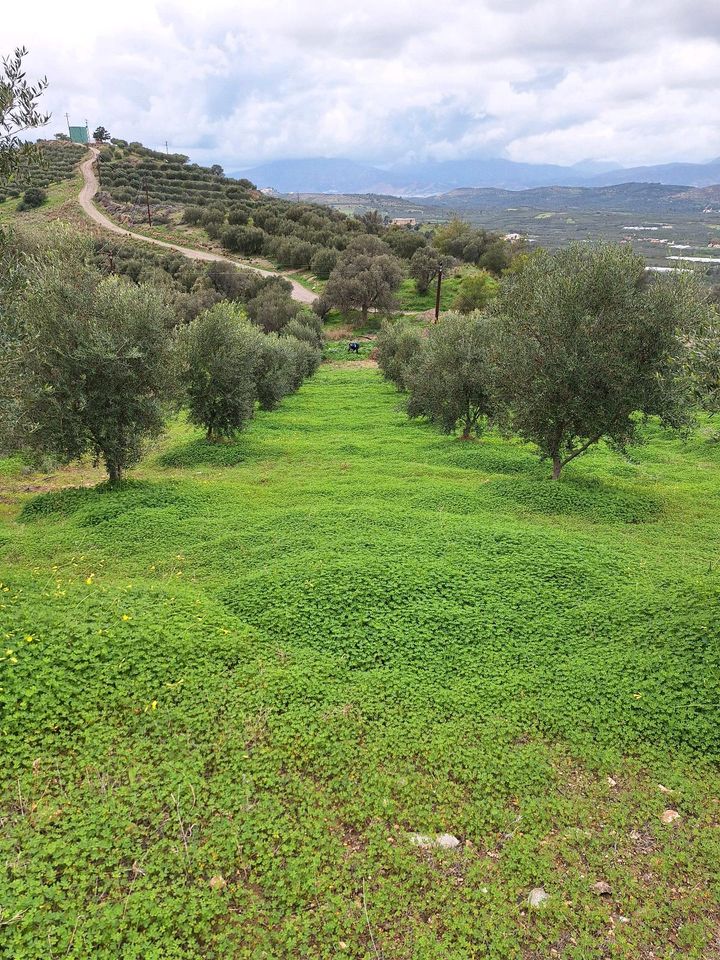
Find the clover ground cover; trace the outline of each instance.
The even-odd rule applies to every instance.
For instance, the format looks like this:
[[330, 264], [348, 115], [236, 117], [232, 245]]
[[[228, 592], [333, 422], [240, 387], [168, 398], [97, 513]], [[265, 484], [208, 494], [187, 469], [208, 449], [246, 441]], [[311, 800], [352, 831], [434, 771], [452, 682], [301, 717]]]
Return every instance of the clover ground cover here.
[[[684, 444], [651, 427], [647, 444], [625, 459], [603, 448], [568, 468], [562, 483], [552, 484], [528, 447], [496, 438], [464, 444], [404, 418], [396, 395], [371, 368], [326, 368], [276, 412], [261, 414], [236, 444], [209, 446], [183, 421], [119, 490], [72, 489], [13, 500], [3, 511], [1, 534], [0, 789], [0, 957], [154, 958], [500, 958], [708, 957], [718, 950], [719, 677], [718, 576], [720, 446], [702, 431]], [[423, 850], [408, 841], [415, 833], [453, 833], [462, 843], [454, 850]], [[549, 898], [539, 909], [528, 909], [528, 892], [541, 885]], [[666, 807], [682, 815], [673, 825], [660, 822]]]

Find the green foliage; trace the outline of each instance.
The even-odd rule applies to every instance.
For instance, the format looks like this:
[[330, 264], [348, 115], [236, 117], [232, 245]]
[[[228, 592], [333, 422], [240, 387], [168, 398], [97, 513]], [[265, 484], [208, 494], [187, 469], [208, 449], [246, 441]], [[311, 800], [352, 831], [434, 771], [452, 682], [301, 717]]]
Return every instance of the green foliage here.
[[683, 363], [683, 374], [687, 379], [688, 387], [698, 406], [711, 413], [720, 412], [720, 316], [717, 306], [711, 304], [701, 312], [697, 322], [684, 332], [683, 341], [685, 352]]
[[419, 249], [424, 249], [427, 245], [427, 238], [420, 232], [396, 226], [389, 229], [383, 234], [383, 239], [388, 245], [396, 256], [408, 260], [410, 260]]
[[469, 439], [473, 431], [478, 435], [482, 430], [485, 420], [495, 412], [491, 391], [491, 362], [492, 326], [490, 321], [479, 314], [467, 316], [450, 313], [444, 315], [439, 323], [431, 328], [418, 353], [402, 369], [402, 380], [409, 393], [408, 410], [409, 417], [423, 417], [438, 425], [447, 433], [454, 432], [459, 423], [462, 427], [462, 439]]
[[32, 166], [42, 162], [42, 156], [37, 145], [22, 140], [22, 133], [45, 125], [51, 117], [38, 109], [38, 101], [47, 87], [47, 79], [43, 79], [32, 85], [27, 82], [23, 68], [23, 60], [29, 52], [23, 47], [15, 49], [13, 56], [3, 58], [0, 73], [0, 184], [4, 184], [28, 171]]
[[23, 198], [17, 209], [21, 211], [28, 209], [34, 209], [42, 205], [47, 199], [47, 195], [46, 191], [38, 187], [28, 187], [24, 192]]
[[468, 273], [462, 277], [457, 295], [453, 302], [453, 309], [465, 314], [478, 310], [483, 310], [492, 299], [497, 295], [498, 287], [498, 281], [488, 272], [484, 270], [478, 272]]
[[104, 126], [99, 125], [93, 133], [93, 138], [95, 142], [103, 143], [111, 140], [111, 136]]
[[267, 333], [281, 331], [303, 309], [301, 304], [290, 298], [291, 285], [286, 281], [279, 278], [273, 278], [268, 280], [253, 299], [248, 302], [247, 308], [248, 316]]
[[[636, 960], [651, 953], [700, 960], [712, 958], [717, 930], [719, 663], [717, 538], [720, 448], [697, 435], [682, 443], [652, 423], [630, 462], [602, 444], [553, 485], [527, 446], [488, 433], [481, 444], [454, 442], [397, 411], [397, 395], [372, 369], [322, 369], [313, 382], [230, 444], [209, 444], [181, 421], [162, 455], [141, 465], [138, 478], [111, 490], [73, 489], [4, 503], [0, 555], [2, 649], [0, 655], [1, 954], [13, 960], [207, 960], [416, 958], [420, 960], [522, 960], [566, 955], [567, 960]], [[462, 842], [456, 850], [420, 849], [408, 837], [451, 832]], [[527, 893], [539, 885], [549, 893], [543, 909], [529, 911]], [[682, 815], [669, 827], [659, 817], [669, 805]], [[612, 895], [598, 897], [593, 884], [608, 881]]]
[[105, 278], [84, 263], [84, 251], [70, 238], [66, 246], [49, 252], [28, 278], [29, 283], [17, 305], [20, 333], [13, 366], [15, 373], [11, 395], [4, 404], [3, 420], [14, 418], [13, 431], [19, 445], [37, 454], [51, 454], [69, 462], [90, 453], [104, 462], [111, 482], [120, 480], [124, 470], [138, 461], [146, 439], [160, 433], [164, 420], [164, 404], [170, 397], [174, 386], [167, 328], [171, 322], [167, 307], [156, 289]]
[[475, 228], [465, 221], [456, 218], [434, 230], [433, 244], [442, 253], [486, 269], [498, 276], [510, 265], [514, 251], [511, 245], [499, 235], [480, 228]]
[[[225, 226], [220, 232], [219, 236], [222, 244], [228, 250], [248, 255], [259, 254], [263, 249], [265, 234], [261, 229], [250, 226], [237, 226]], [[207, 227], [208, 221], [203, 224]]]
[[413, 253], [410, 263], [409, 274], [415, 281], [417, 292], [422, 295], [427, 293], [431, 283], [435, 280], [440, 270], [446, 267], [448, 258], [442, 255], [437, 249], [427, 246], [422, 246]]
[[195, 318], [180, 334], [180, 348], [183, 361], [182, 381], [187, 395], [190, 421], [206, 429], [208, 441], [234, 436], [254, 414], [258, 368], [265, 359], [264, 338], [258, 329], [247, 322], [237, 305], [221, 303]]
[[407, 371], [417, 361], [423, 342], [419, 329], [406, 320], [402, 320], [384, 321], [380, 328], [376, 340], [376, 346], [378, 353], [378, 365], [385, 379], [391, 382], [401, 391], [407, 389]]
[[702, 311], [702, 301], [693, 283], [684, 278], [647, 278], [644, 261], [626, 246], [609, 245], [586, 246], [575, 245], [553, 254], [540, 250], [504, 279], [495, 305], [496, 345], [494, 350], [495, 388], [499, 399], [511, 413], [514, 429], [524, 438], [537, 443], [542, 455], [553, 460], [553, 477], [558, 478], [562, 467], [604, 437], [621, 449], [637, 438], [637, 413], [660, 416], [667, 424], [678, 426], [687, 420], [688, 396], [676, 374], [683, 350], [678, 331], [693, 328], [693, 321]]
[[336, 250], [329, 248], [322, 248], [313, 255], [310, 265], [311, 271], [320, 279], [327, 280], [335, 267], [337, 263], [338, 253]]
[[341, 254], [327, 284], [323, 297], [327, 303], [344, 311], [355, 309], [361, 310], [363, 324], [367, 322], [368, 313], [371, 308], [381, 312], [388, 312], [396, 306], [395, 293], [402, 279], [403, 272], [399, 261], [390, 254], [388, 246], [378, 238], [370, 235], [355, 238]]
[[325, 340], [322, 322], [316, 315], [309, 311], [304, 310], [299, 313], [283, 327], [282, 333], [286, 336], [290, 336], [306, 342], [316, 349], [322, 350]]

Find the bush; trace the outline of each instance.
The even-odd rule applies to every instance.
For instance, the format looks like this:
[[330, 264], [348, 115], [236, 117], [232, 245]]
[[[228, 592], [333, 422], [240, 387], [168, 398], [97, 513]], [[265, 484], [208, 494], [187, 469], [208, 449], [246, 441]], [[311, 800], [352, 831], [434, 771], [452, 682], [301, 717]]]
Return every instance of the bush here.
[[465, 314], [484, 309], [490, 300], [497, 295], [498, 287], [498, 281], [486, 271], [482, 271], [475, 273], [469, 273], [462, 278], [458, 292], [453, 303], [453, 309]]
[[336, 265], [338, 257], [338, 251], [331, 248], [322, 248], [316, 252], [312, 258], [310, 265], [311, 271], [320, 279], [327, 280]]
[[65, 461], [77, 459], [89, 452], [104, 462], [111, 482], [119, 481], [125, 469], [139, 460], [145, 438], [157, 435], [163, 427], [165, 402], [170, 399], [174, 386], [171, 344], [166, 332], [174, 317], [156, 287], [138, 286], [112, 277], [106, 278], [83, 262], [86, 250], [73, 247], [55, 253], [40, 264], [19, 308], [24, 330], [17, 359], [16, 390], [13, 400], [17, 414], [17, 443], [35, 453], [55, 455]]
[[29, 187], [24, 192], [22, 201], [18, 206], [19, 210], [33, 209], [42, 205], [47, 199], [47, 195], [46, 191], [38, 187]]
[[484, 419], [493, 413], [490, 366], [492, 323], [478, 313], [468, 317], [455, 313], [448, 313], [430, 331], [420, 350], [403, 370], [404, 381], [409, 392], [408, 413], [410, 417], [424, 417], [448, 433], [454, 432], [459, 422], [462, 426], [462, 439], [468, 439], [473, 431], [480, 434]]
[[262, 252], [266, 236], [265, 232], [260, 228], [249, 226], [229, 225], [220, 230], [219, 237], [223, 247], [231, 251], [253, 256]]
[[263, 356], [264, 347], [262, 334], [245, 320], [239, 307], [224, 301], [199, 315], [180, 334], [181, 355], [183, 360], [182, 379], [187, 393], [190, 422], [205, 427], [208, 440], [216, 440], [223, 436], [230, 437], [240, 430], [254, 415], [257, 375]]
[[247, 310], [249, 318], [267, 333], [280, 331], [294, 318], [302, 308], [299, 303], [291, 299], [290, 292], [292, 288], [285, 280], [275, 280], [267, 283], [247, 305]]
[[303, 312], [297, 315], [295, 319], [290, 320], [285, 326], [282, 331], [284, 336], [293, 337], [307, 343], [316, 349], [322, 350], [325, 341], [322, 323], [316, 315]]
[[416, 362], [422, 347], [422, 339], [418, 329], [405, 320], [384, 321], [381, 327], [376, 340], [376, 347], [378, 354], [378, 365], [384, 377], [391, 382], [401, 391], [406, 389], [406, 379], [409, 368]]

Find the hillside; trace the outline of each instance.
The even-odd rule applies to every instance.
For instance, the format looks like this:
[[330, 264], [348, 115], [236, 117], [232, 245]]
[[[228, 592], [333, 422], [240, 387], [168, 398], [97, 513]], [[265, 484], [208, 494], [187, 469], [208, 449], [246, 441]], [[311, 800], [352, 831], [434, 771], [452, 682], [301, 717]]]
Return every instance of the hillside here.
[[43, 165], [34, 167], [27, 175], [0, 189], [0, 203], [17, 197], [29, 186], [45, 188], [50, 185], [73, 179], [76, 175], [76, 166], [86, 154], [86, 149], [78, 144], [56, 141], [39, 141], [44, 161]]
[[[0, 660], [3, 750], [1, 855], [8, 866], [2, 902], [8, 917], [0, 953], [10, 958], [95, 957], [367, 958], [376, 947], [387, 958], [484, 956], [515, 960], [547, 955], [551, 944], [583, 944], [583, 958], [635, 960], [653, 949], [696, 960], [711, 957], [717, 926], [718, 699], [717, 446], [698, 436], [684, 444], [653, 428], [631, 461], [603, 448], [571, 467], [563, 484], [553, 486], [529, 449], [494, 437], [467, 445], [405, 420], [394, 392], [362, 364], [327, 368], [276, 412], [265, 414], [233, 446], [209, 445], [181, 421], [121, 489], [47, 489], [95, 481], [92, 468], [25, 477], [11, 460], [3, 463], [2, 581], [4, 646]], [[526, 906], [533, 887], [550, 897], [541, 910]], [[451, 834], [451, 850], [424, 845], [438, 834]], [[673, 825], [660, 820], [670, 806], [682, 815]]]
[[568, 210], [590, 211], [597, 210], [643, 213], [701, 213], [707, 205], [720, 205], [720, 185], [692, 188], [682, 185], [666, 185], [659, 183], [627, 182], [603, 187], [576, 187], [556, 186], [517, 191], [466, 188], [454, 190], [431, 198], [426, 201], [418, 198], [417, 203], [463, 210], [467, 209], [478, 210], [505, 208], [511, 206], [557, 211]]

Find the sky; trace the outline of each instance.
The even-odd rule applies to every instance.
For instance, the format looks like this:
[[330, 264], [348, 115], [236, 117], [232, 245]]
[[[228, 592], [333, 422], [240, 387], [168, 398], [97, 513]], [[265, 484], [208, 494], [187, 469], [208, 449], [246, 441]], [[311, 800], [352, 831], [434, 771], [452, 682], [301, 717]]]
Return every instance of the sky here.
[[3, 10], [0, 51], [7, 56], [18, 44], [28, 47], [27, 77], [46, 75], [50, 83], [42, 105], [54, 114], [48, 133], [64, 130], [66, 111], [74, 123], [103, 124], [113, 135], [190, 154], [193, 160], [236, 170], [277, 159], [320, 156], [341, 157], [379, 164], [498, 156], [518, 161], [572, 164], [590, 159], [631, 165], [682, 160], [700, 162], [720, 156], [720, 0], [383, 0], [235, 0], [112, 0], [38, 0], [30, 6], [15, 4]]

